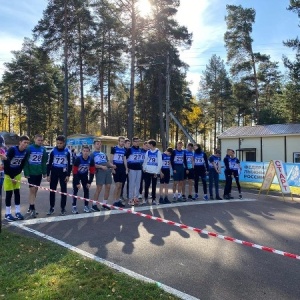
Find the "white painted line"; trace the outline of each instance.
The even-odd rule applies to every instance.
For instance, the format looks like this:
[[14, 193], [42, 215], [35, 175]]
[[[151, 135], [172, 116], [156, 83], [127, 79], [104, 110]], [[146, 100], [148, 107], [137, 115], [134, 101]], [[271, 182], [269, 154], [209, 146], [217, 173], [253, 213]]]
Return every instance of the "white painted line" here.
[[[185, 206], [198, 205], [208, 205], [213, 204], [228, 203], [247, 202], [258, 201], [255, 199], [251, 199], [245, 198], [247, 199], [225, 200], [220, 200], [198, 201], [181, 202], [173, 203], [169, 204], [157, 205], [152, 206], [152, 205], [134, 207], [130, 208], [124, 208], [124, 210], [119, 210], [117, 209], [109, 211], [94, 212], [90, 213], [72, 214], [64, 216], [55, 216], [42, 218], [30, 219], [22, 221], [16, 221], [19, 223], [25, 225], [30, 225], [46, 223], [62, 221], [69, 220], [82, 219], [100, 216], [105, 216], [119, 214], [126, 214], [128, 209], [132, 209], [135, 211], [144, 211], [161, 209], [165, 208], [169, 208]], [[41, 215], [41, 213], [38, 214]]]
[[142, 275], [128, 269], [106, 260], [90, 253], [73, 246], [62, 241], [25, 226], [19, 222], [11, 222], [10, 224], [24, 230], [34, 234], [66, 248], [88, 258], [92, 259], [120, 272], [128, 275], [133, 278], [144, 281], [150, 283], [154, 283], [156, 284], [165, 291], [178, 297], [185, 300], [199, 300], [199, 299], [187, 294], [173, 288], [164, 284], [160, 283]]

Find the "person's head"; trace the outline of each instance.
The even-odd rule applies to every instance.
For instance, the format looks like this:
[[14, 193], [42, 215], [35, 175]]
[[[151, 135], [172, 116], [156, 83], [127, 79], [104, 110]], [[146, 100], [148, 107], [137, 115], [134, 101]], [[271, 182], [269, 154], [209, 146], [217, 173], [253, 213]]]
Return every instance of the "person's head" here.
[[149, 148], [148, 141], [145, 141], [143, 144], [143, 148], [144, 150], [148, 150]]
[[227, 149], [227, 155], [231, 157], [235, 156], [234, 155], [234, 150], [232, 149]]
[[165, 152], [165, 154], [170, 155], [172, 154], [173, 150], [173, 148], [169, 147], [168, 147]]
[[132, 140], [132, 145], [136, 147], [140, 146], [139, 145], [140, 139], [137, 137], [133, 137]]
[[178, 141], [176, 144], [177, 151], [178, 150], [182, 150], [183, 144], [183, 142], [182, 141]]
[[131, 144], [130, 140], [127, 138], [125, 138], [125, 140], [124, 147], [128, 149], [129, 147], [130, 149]]
[[193, 143], [188, 143], [187, 146], [187, 150], [192, 151], [194, 146]]
[[154, 149], [156, 146], [156, 141], [154, 139], [150, 139], [148, 142], [148, 144], [150, 149]]
[[56, 141], [56, 145], [58, 149], [63, 149], [65, 146], [65, 136], [61, 135], [59, 135], [58, 137], [57, 135]]
[[87, 159], [90, 154], [90, 149], [88, 145], [83, 145], [81, 150], [83, 158], [86, 159]]
[[233, 150], [231, 150], [230, 156], [233, 157], [235, 157], [235, 151]]
[[100, 139], [96, 139], [98, 140], [94, 140], [93, 145], [94, 143], [94, 148], [96, 151], [100, 151], [101, 150], [102, 142]]
[[220, 157], [221, 155], [221, 151], [219, 149], [215, 149], [214, 154], [215, 156]]
[[0, 136], [0, 147], [3, 147], [4, 149], [5, 145], [5, 140], [3, 136], [1, 134]]
[[28, 136], [24, 135], [20, 137], [19, 140], [19, 150], [22, 151], [26, 149], [29, 143], [29, 141], [30, 141]]
[[125, 137], [121, 136], [118, 138], [118, 144], [120, 147], [124, 147], [125, 143]]
[[40, 134], [36, 134], [34, 137], [34, 141], [35, 145], [40, 146], [43, 144], [43, 136]]
[[201, 145], [199, 144], [195, 144], [194, 147], [194, 149], [196, 153], [200, 153], [202, 150]]

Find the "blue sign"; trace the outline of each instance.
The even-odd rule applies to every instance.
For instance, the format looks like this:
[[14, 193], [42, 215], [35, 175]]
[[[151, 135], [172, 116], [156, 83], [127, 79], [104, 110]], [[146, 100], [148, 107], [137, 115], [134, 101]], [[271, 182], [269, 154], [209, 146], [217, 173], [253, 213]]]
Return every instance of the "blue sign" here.
[[[240, 173], [239, 178], [241, 182], [245, 182], [262, 183], [266, 172], [270, 162], [241, 162], [241, 169]], [[289, 186], [295, 186], [300, 187], [300, 164], [294, 163], [283, 163], [288, 180]], [[225, 180], [224, 170], [219, 177], [221, 180]], [[278, 180], [275, 175], [273, 183], [278, 184]], [[222, 171], [224, 168], [224, 164], [222, 161]]]
[[67, 144], [68, 146], [83, 145], [92, 145], [94, 140], [94, 138], [75, 138], [71, 139], [67, 139]]

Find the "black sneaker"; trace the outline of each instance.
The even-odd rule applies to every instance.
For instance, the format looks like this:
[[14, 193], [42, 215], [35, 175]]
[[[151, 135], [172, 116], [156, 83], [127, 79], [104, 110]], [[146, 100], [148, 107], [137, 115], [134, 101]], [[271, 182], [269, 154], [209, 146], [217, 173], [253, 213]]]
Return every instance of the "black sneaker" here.
[[54, 209], [55, 208], [51, 207], [48, 212], [47, 215], [52, 215], [54, 213]]
[[186, 200], [186, 196], [184, 195], [182, 195], [182, 199], [185, 200]]
[[169, 204], [172, 202], [167, 198], [169, 197], [165, 196], [164, 201], [165, 204]]
[[232, 194], [227, 195], [229, 196], [229, 199], [233, 199], [235, 198], [230, 195]]
[[210, 199], [210, 200], [214, 200], [214, 198], [211, 194]]
[[239, 193], [239, 199], [242, 199], [243, 198], [241, 193], [240, 195]]
[[91, 210], [91, 211], [96, 212], [100, 212], [100, 210], [96, 204], [94, 205], [92, 205]]
[[216, 199], [217, 200], [223, 200], [221, 197], [217, 196]]
[[159, 199], [159, 204], [165, 204], [164, 200], [161, 196]]
[[35, 209], [34, 208], [31, 212], [30, 216], [33, 218], [36, 218], [37, 213]]
[[120, 199], [119, 201], [115, 201], [113, 204], [113, 206], [119, 207], [123, 207], [122, 208], [126, 206], [122, 203], [122, 202]]
[[30, 207], [29, 209], [28, 207], [27, 214], [31, 214], [32, 211]]
[[61, 215], [64, 216], [66, 215], [66, 210], [65, 209], [61, 209]]
[[188, 201], [189, 199], [190, 201], [194, 200], [192, 196], [193, 195], [189, 195], [188, 197]]
[[111, 209], [107, 204], [103, 204], [102, 207], [107, 210], [111, 210]]
[[229, 195], [224, 195], [224, 199], [226, 200], [230, 200], [231, 199]]

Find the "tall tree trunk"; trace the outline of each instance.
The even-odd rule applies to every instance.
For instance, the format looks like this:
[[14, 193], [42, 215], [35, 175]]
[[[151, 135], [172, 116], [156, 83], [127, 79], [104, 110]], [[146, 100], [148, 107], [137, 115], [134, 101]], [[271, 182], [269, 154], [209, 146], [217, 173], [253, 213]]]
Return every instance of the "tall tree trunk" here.
[[162, 75], [160, 72], [159, 77], [159, 89], [158, 87], [159, 93], [158, 92], [159, 98], [158, 96], [159, 104], [159, 118], [160, 130], [160, 134], [162, 142], [162, 145], [165, 150], [166, 140], [163, 116], [163, 105], [162, 100], [163, 102], [162, 91]]

